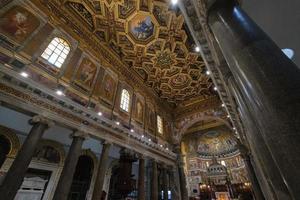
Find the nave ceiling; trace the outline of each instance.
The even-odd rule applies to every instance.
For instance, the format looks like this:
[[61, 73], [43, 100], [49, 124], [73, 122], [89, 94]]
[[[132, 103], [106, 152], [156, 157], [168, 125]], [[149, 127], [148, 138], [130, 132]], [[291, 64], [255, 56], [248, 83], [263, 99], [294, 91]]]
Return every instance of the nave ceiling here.
[[178, 9], [172, 6], [169, 1], [131, 0], [98, 0], [90, 1], [86, 0], [82, 1], [51, 1], [52, 4], [63, 4], [57, 8], [66, 13], [84, 29], [90, 33], [89, 37], [93, 37], [113, 58], [121, 60], [124, 65], [130, 72], [133, 76], [137, 77], [159, 97], [163, 100], [165, 100], [172, 106], [179, 105], [187, 101], [189, 102], [203, 100], [216, 95], [211, 79], [206, 73], [205, 65], [201, 57], [194, 49], [195, 47], [190, 36], [183, 17]]

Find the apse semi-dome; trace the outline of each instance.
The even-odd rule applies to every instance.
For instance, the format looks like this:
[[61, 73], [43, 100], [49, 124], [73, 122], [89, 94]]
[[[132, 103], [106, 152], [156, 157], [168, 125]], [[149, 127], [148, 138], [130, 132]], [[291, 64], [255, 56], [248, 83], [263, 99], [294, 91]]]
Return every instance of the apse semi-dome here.
[[236, 142], [234, 138], [229, 132], [221, 131], [210, 131], [203, 134], [198, 138], [197, 145], [197, 152], [199, 155], [206, 156], [225, 156], [229, 154], [235, 153], [237, 150], [236, 146]]

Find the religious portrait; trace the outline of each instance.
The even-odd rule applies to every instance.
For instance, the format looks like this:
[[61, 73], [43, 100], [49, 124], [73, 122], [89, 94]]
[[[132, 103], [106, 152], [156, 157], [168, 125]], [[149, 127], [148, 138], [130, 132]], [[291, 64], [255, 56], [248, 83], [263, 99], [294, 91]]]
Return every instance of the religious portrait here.
[[97, 68], [95, 64], [90, 61], [89, 59], [85, 58], [81, 61], [81, 63], [76, 73], [76, 82], [80, 84], [82, 86], [87, 89], [89, 89], [91, 88], [97, 72]]
[[116, 82], [112, 77], [112, 76], [106, 73], [104, 77], [103, 82], [101, 89], [101, 93], [103, 98], [111, 103], [113, 102], [113, 100], [116, 88]]
[[139, 122], [143, 122], [144, 107], [142, 103], [139, 99], [137, 99], [136, 108], [136, 118]]
[[149, 116], [148, 120], [149, 122], [149, 126], [152, 130], [154, 128], [155, 122], [155, 115], [153, 110], [149, 109], [149, 113], [148, 118]]
[[13, 40], [18, 43], [22, 43], [23, 42], [28, 38], [33, 31], [39, 27], [40, 23], [38, 19], [31, 13], [25, 9], [21, 7], [17, 6], [14, 6], [1, 16], [0, 23], [0, 32], [9, 38]]
[[130, 22], [130, 30], [134, 37], [139, 40], [145, 40], [152, 36], [154, 32], [154, 25], [150, 16], [138, 15], [137, 16], [133, 18]]

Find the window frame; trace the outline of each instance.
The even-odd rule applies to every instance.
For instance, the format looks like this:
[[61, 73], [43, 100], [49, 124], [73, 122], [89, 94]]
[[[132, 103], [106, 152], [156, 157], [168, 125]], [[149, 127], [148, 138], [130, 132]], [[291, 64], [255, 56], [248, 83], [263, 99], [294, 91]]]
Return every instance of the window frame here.
[[164, 133], [163, 118], [159, 115], [157, 115], [157, 130], [160, 135], [163, 135]]
[[[53, 37], [47, 45], [43, 52], [41, 53], [40, 57], [56, 68], [59, 69], [61, 69], [66, 61], [71, 51], [71, 46], [69, 42], [65, 39], [62, 37], [56, 36], [54, 37]], [[50, 60], [52, 57], [53, 61]]]
[[121, 91], [120, 101], [120, 105], [119, 106], [122, 111], [129, 113], [130, 106], [131, 96], [128, 90], [124, 88]]

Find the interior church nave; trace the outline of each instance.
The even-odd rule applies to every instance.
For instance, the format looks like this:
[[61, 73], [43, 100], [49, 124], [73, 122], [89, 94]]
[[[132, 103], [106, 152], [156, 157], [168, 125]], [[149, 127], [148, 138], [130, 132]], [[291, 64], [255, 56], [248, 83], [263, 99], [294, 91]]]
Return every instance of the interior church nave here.
[[292, 7], [297, 8], [298, 2], [275, 0], [272, 6], [267, 0], [243, 0], [14, 0], [2, 0], [0, 7], [0, 199], [7, 200], [297, 200], [300, 195], [300, 162], [299, 157], [300, 131], [300, 74], [298, 49], [300, 50], [298, 21], [299, 17]]

